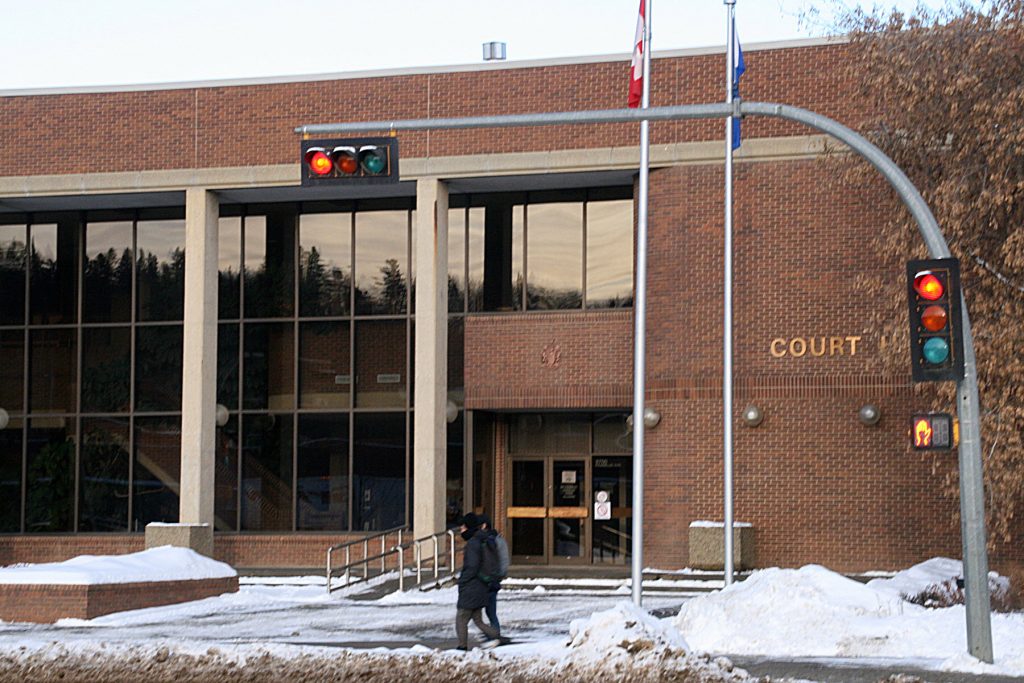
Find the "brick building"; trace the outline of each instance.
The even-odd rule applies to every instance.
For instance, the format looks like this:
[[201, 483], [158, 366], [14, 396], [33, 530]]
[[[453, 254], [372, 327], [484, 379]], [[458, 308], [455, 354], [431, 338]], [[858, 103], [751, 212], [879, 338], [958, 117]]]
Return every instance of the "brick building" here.
[[[628, 564], [631, 534], [631, 443], [625, 417], [631, 410], [634, 190], [639, 155], [637, 125], [617, 124], [401, 134], [401, 183], [300, 188], [296, 126], [309, 123], [615, 108], [624, 102], [628, 59], [613, 57], [222, 83], [0, 93], [0, 350], [0, 405], [10, 417], [0, 439], [0, 564], [140, 549], [144, 525], [156, 521], [211, 522], [217, 558], [245, 568], [319, 566], [326, 545], [396, 526], [434, 532], [471, 507], [495, 517], [518, 562], [567, 565]], [[864, 255], [881, 213], [870, 192], [845, 186], [820, 163], [825, 138], [782, 120], [750, 119], [736, 163], [735, 254], [735, 515], [754, 529], [756, 566], [820, 564], [847, 571], [902, 567], [933, 555], [960, 555], [954, 505], [939, 493], [940, 475], [956, 467], [955, 454], [922, 457], [908, 448], [907, 415], [929, 405], [912, 391], [909, 371], [895, 375], [883, 368], [867, 302], [845, 292], [852, 275], [872, 267]], [[710, 120], [652, 124], [647, 396], [662, 421], [646, 433], [645, 564], [665, 569], [687, 565], [690, 522], [721, 519], [723, 122]], [[867, 114], [834, 68], [850, 48], [842, 42], [816, 40], [747, 47], [744, 97], [795, 104], [856, 127]], [[721, 100], [722, 49], [655, 54], [651, 101], [659, 106]], [[593, 520], [593, 500], [602, 490], [611, 496], [612, 519]], [[738, 419], [747, 404], [761, 408], [765, 421], [751, 429]], [[1019, 548], [998, 547], [993, 563], [1024, 560]], [[882, 411], [875, 426], [857, 420], [866, 403]]]

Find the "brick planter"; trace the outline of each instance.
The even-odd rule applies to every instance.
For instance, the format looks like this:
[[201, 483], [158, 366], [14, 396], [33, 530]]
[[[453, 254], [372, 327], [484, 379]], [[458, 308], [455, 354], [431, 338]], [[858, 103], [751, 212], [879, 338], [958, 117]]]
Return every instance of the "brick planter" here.
[[0, 620], [41, 623], [51, 623], [63, 618], [89, 619], [116, 612], [186, 602], [238, 591], [238, 577], [128, 583], [55, 585], [51, 584], [0, 584]]

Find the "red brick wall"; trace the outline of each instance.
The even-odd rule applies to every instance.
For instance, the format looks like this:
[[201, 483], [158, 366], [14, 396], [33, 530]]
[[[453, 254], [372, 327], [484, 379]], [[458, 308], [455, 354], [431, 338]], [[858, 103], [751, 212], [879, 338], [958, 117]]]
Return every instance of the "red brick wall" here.
[[187, 602], [238, 590], [238, 577], [210, 579], [89, 585], [23, 585], [16, 584], [0, 585], [0, 620], [39, 623], [51, 623], [63, 618], [89, 619], [116, 612]]
[[[296, 163], [298, 139], [293, 130], [296, 125], [357, 120], [401, 119], [617, 108], [624, 106], [629, 64], [626, 58], [614, 62], [382, 77], [370, 79], [149, 91], [0, 97], [0, 118], [7, 123], [0, 132], [0, 176], [129, 171]], [[836, 68], [848, 46], [834, 45], [745, 52], [748, 68], [744, 81], [744, 98], [795, 103], [852, 125], [862, 117], [858, 104], [847, 99]], [[565, 126], [464, 131], [402, 133], [402, 155], [406, 158], [506, 151], [542, 151], [561, 148], [593, 148], [636, 145], [636, 125]], [[656, 105], [722, 101], [723, 56], [719, 54], [654, 60], [651, 102]], [[723, 123], [707, 120], [652, 125], [652, 145], [684, 140], [720, 140]], [[803, 133], [807, 130], [779, 120], [753, 119], [744, 124], [746, 138]], [[55, 166], [40, 150], [75, 149]]]
[[470, 409], [575, 408], [619, 407], [631, 402], [632, 372], [632, 310], [469, 316], [466, 321], [465, 344], [465, 369], [466, 407]]

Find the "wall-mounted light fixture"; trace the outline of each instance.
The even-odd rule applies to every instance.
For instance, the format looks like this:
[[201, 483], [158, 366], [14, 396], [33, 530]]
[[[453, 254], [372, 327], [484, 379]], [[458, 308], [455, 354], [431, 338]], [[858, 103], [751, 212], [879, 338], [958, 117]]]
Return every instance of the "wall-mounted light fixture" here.
[[453, 423], [458, 419], [459, 409], [456, 403], [449, 399], [446, 404], [445, 415], [447, 424]]
[[218, 403], [215, 410], [215, 421], [217, 427], [224, 427], [229, 420], [230, 416], [227, 407]]
[[[650, 407], [645, 407], [643, 415], [643, 420], [645, 428], [652, 429], [659, 424], [662, 416], [658, 411]], [[633, 417], [631, 413], [626, 419], [627, 429], [628, 431], [632, 431], [633, 425]]]
[[0, 430], [5, 429], [8, 425], [10, 420], [9, 413], [4, 409], [0, 407]]
[[859, 409], [858, 418], [864, 425], [874, 425], [878, 423], [881, 416], [880, 410], [875, 404], [865, 404]]
[[763, 410], [758, 405], [750, 404], [742, 411], [742, 418], [746, 426], [753, 428], [761, 424], [764, 418]]

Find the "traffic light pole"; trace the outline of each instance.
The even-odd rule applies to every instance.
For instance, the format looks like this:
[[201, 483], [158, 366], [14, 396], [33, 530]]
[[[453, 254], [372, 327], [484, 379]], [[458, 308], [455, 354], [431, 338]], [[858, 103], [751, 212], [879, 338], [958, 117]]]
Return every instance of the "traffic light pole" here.
[[[777, 103], [747, 102], [736, 99], [732, 103], [654, 107], [640, 110], [628, 109], [544, 113], [454, 118], [356, 122], [299, 126], [294, 131], [302, 135], [340, 135], [375, 131], [426, 130], [515, 127], [719, 118], [734, 116], [765, 116], [799, 122], [838, 139], [873, 165], [891, 185], [913, 216], [932, 258], [947, 258], [952, 254], [930, 209], [916, 188], [899, 167], [871, 142], [851, 129], [831, 119], [808, 110]], [[958, 383], [957, 391], [961, 438], [959, 449], [962, 547], [965, 585], [967, 638], [969, 654], [990, 664], [993, 660], [986, 547], [980, 428], [980, 405], [978, 391], [976, 361], [966, 301], [962, 299], [965, 376]]]

